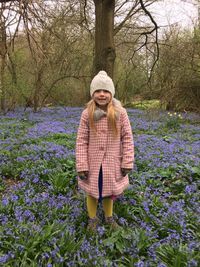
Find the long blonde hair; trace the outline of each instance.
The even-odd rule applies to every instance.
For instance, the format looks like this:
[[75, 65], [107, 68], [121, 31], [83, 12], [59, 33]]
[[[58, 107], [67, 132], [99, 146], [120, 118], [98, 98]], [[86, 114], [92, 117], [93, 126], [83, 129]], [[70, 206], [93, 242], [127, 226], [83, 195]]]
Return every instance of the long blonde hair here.
[[[117, 108], [113, 105], [113, 101], [111, 100], [108, 105], [107, 108], [107, 113], [108, 125], [112, 131], [115, 136], [119, 135], [118, 134], [117, 123], [117, 112], [118, 112]], [[96, 132], [96, 128], [94, 118], [94, 113], [97, 107], [97, 105], [96, 103], [92, 98], [87, 104], [89, 119], [89, 124], [92, 129]]]

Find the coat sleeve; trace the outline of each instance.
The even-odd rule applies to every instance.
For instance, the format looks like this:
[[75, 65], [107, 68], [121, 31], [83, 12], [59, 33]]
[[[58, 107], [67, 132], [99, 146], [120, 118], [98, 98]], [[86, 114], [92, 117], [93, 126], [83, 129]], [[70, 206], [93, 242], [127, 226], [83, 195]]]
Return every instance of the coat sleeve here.
[[82, 113], [78, 130], [76, 142], [76, 154], [75, 152], [76, 158], [76, 168], [77, 172], [86, 171], [88, 171], [89, 167], [88, 166], [88, 153], [89, 135], [89, 128], [88, 115], [85, 109]]
[[134, 146], [132, 130], [128, 116], [128, 115], [125, 109], [124, 109], [121, 115], [121, 133], [122, 151], [122, 163], [121, 167], [124, 168], [131, 169], [133, 168], [134, 156]]

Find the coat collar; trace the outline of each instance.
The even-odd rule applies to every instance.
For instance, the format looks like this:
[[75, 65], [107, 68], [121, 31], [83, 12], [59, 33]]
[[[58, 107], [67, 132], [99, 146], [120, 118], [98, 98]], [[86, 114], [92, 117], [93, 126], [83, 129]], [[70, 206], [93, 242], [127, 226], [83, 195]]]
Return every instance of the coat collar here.
[[[94, 121], [98, 121], [99, 120], [103, 117], [107, 115], [107, 112], [98, 107], [97, 107], [94, 112]], [[113, 98], [112, 101], [115, 108], [116, 112], [115, 114], [117, 119], [119, 118], [120, 110], [122, 106], [120, 101], [115, 98]]]

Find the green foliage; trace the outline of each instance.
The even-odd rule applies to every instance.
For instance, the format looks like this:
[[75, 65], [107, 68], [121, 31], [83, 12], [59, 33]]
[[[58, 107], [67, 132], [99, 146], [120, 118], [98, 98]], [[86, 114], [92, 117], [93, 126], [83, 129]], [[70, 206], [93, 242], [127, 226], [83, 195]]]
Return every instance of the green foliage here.
[[[41, 262], [41, 266], [52, 262], [48, 260], [48, 256], [52, 249], [54, 250], [58, 258], [62, 258], [66, 262], [71, 253], [76, 252], [80, 245], [80, 240], [75, 240], [74, 236], [71, 236], [67, 228], [64, 224], [61, 228], [56, 222], [51, 224], [46, 224], [43, 228], [38, 231], [36, 226], [32, 225], [24, 225], [26, 224], [20, 226], [23, 230], [24, 235], [20, 235], [16, 227], [14, 235], [21, 236], [18, 240], [18, 247], [16, 253], [16, 258], [10, 261], [10, 265], [5, 265], [6, 266], [11, 266], [11, 265], [16, 266], [19, 264], [24, 267], [29, 266], [35, 266], [33, 262]], [[4, 248], [2, 249], [7, 249], [12, 250], [12, 238], [10, 235], [10, 240], [4, 240]], [[52, 242], [55, 236], [60, 236], [59, 243], [59, 252], [56, 251], [58, 244]], [[35, 227], [36, 229], [33, 234], [30, 234], [30, 230], [29, 227]]]
[[176, 130], [180, 128], [183, 118], [181, 114], [174, 112], [175, 113], [168, 112], [167, 115], [168, 115], [166, 119], [165, 127], [169, 129], [173, 129]]
[[181, 244], [174, 247], [167, 245], [163, 245], [158, 248], [157, 253], [162, 262], [163, 262], [169, 267], [181, 267], [188, 266], [187, 262], [189, 262], [189, 260], [199, 261], [200, 259], [198, 255], [197, 256], [197, 251], [192, 251], [189, 253], [188, 254], [188, 249], [186, 245]]
[[166, 31], [162, 41], [165, 45], [160, 48], [160, 54], [159, 61], [155, 69], [154, 68], [154, 73], [151, 86], [150, 95], [154, 95], [155, 97], [160, 99], [162, 103], [166, 108], [168, 110], [179, 110], [177, 111], [189, 110], [199, 112], [199, 102], [200, 100], [198, 91], [199, 91], [200, 80], [199, 71], [199, 59], [197, 55], [199, 50], [199, 29], [195, 28], [194, 27], [194, 31], [186, 30], [182, 31], [177, 27], [171, 28], [167, 33]]
[[111, 254], [114, 249], [118, 255], [118, 253], [122, 255], [123, 255], [124, 251], [129, 244], [131, 234], [130, 230], [128, 231], [123, 230], [125, 229], [120, 229], [113, 232], [111, 232], [111, 234], [108, 238], [104, 239], [103, 243], [104, 247], [105, 245], [110, 251]]
[[[151, 115], [138, 109], [136, 115], [130, 110], [129, 115], [134, 118], [132, 125], [142, 126], [135, 135], [135, 168], [130, 174], [130, 185], [114, 204], [114, 216], [121, 227], [114, 231], [104, 224], [104, 218], [102, 209], [98, 209], [98, 215], [100, 222], [97, 233], [93, 235], [87, 231], [87, 207], [84, 194], [77, 189], [77, 181], [74, 156], [75, 134], [55, 133], [31, 135], [31, 138], [25, 138], [29, 127], [36, 126], [23, 119], [17, 123], [14, 118], [12, 127], [12, 121], [4, 118], [2, 122], [0, 158], [3, 162], [0, 166], [0, 215], [1, 224], [0, 229], [0, 261], [6, 266], [42, 266], [65, 267], [67, 263], [77, 266], [118, 266], [122, 267], [146, 265], [154, 267], [164, 264], [168, 267], [198, 266], [200, 261], [198, 246], [200, 231], [198, 223], [198, 212], [199, 194], [198, 181], [200, 177], [200, 168], [196, 163], [197, 157], [195, 144], [198, 139], [198, 126], [194, 123], [192, 127], [180, 128], [175, 125], [166, 126], [166, 117], [170, 116], [164, 113]], [[155, 129], [151, 129], [148, 124], [156, 121]], [[189, 125], [191, 119], [179, 121]], [[182, 140], [180, 150], [176, 150], [180, 143], [178, 138]], [[169, 165], [168, 163], [174, 155], [175, 150], [176, 155]], [[186, 154], [184, 143], [188, 143]], [[14, 182], [8, 186], [7, 182], [12, 180]]]
[[160, 100], [156, 99], [152, 99], [154, 100], [148, 100], [134, 101], [131, 103], [127, 103], [129, 104], [125, 106], [127, 107], [132, 108], [138, 108], [143, 110], [156, 109], [160, 109], [161, 105]]
[[48, 182], [52, 185], [53, 189], [53, 193], [58, 194], [64, 194], [68, 192], [73, 189], [74, 191], [76, 187], [76, 179], [75, 164], [74, 160], [69, 159], [64, 163], [62, 165], [62, 172], [55, 172], [48, 177]]

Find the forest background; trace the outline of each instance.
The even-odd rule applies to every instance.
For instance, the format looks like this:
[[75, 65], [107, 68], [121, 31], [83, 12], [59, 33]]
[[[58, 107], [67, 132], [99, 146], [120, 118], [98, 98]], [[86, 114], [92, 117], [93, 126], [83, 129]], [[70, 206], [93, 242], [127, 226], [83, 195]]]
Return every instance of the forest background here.
[[[165, 1], [141, 0], [59, 0], [55, 1], [37, 0], [0, 0], [0, 166], [0, 266], [26, 266], [64, 267], [68, 266], [147, 267], [200, 267], [199, 239], [200, 197], [199, 191], [200, 165], [199, 149], [200, 145], [199, 91], [200, 36], [198, 18], [185, 29], [175, 22], [166, 24], [157, 19], [164, 10], [156, 9], [154, 5]], [[105, 69], [114, 80], [116, 89], [116, 95], [127, 108], [134, 138], [134, 167], [129, 176], [130, 186], [115, 202], [113, 215], [120, 226], [118, 230], [113, 231], [105, 223], [101, 206], [97, 213], [100, 223], [94, 235], [87, 231], [87, 207], [84, 194], [77, 188], [77, 175], [75, 167], [75, 146], [78, 126], [83, 107], [89, 98], [89, 87], [91, 79], [100, 69]], [[182, 21], [184, 17], [180, 12], [176, 18]], [[144, 110], [134, 108], [136, 104], [143, 106]], [[151, 104], [154, 108], [149, 110], [146, 103]], [[199, 0], [186, 2], [199, 4]], [[162, 111], [160, 107], [174, 111]], [[166, 0], [167, 3], [179, 0]]]
[[25, 107], [32, 107], [36, 111], [44, 106], [81, 106], [89, 100], [89, 84], [94, 74], [101, 69], [105, 69], [114, 80], [116, 88], [116, 97], [120, 99], [125, 106], [131, 107], [135, 101], [150, 100], [157, 100], [160, 106], [168, 110], [189, 111], [199, 112], [200, 90], [200, 34], [198, 20], [189, 28], [182, 28], [176, 23], [168, 27], [160, 27], [153, 15], [152, 4], [162, 1], [148, 0], [124, 1], [120, 0], [92, 1], [75, 0], [71, 1], [57, 0], [59, 1], [25, 0], [11, 1], [0, 1], [0, 87], [1, 111], [5, 113], [19, 106]]

